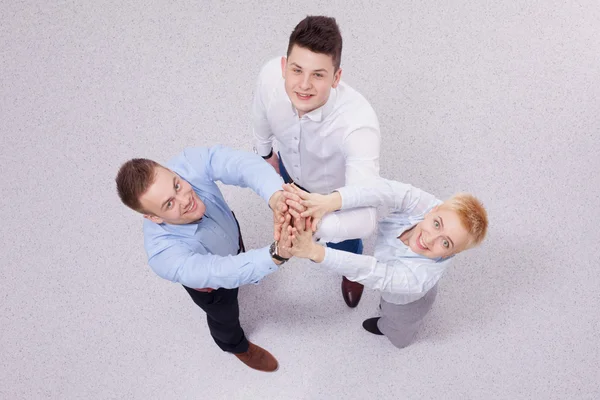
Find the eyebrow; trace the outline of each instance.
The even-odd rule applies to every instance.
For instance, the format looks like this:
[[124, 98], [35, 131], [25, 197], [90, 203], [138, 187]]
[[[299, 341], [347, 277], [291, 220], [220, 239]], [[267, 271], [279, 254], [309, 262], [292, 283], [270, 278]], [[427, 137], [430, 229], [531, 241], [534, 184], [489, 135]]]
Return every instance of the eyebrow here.
[[[162, 204], [161, 209], [162, 210], [163, 210], [167, 203], [171, 201], [172, 200], [172, 196], [170, 197]], [[177, 179], [176, 175], [174, 178], [173, 176], [173, 185], [174, 187]]]
[[[324, 68], [320, 68], [322, 69], [318, 69], [311, 72], [323, 72], [327, 73], [328, 71]], [[291, 65], [294, 66], [298, 67], [298, 68], [302, 69], [302, 67], [296, 63], [294, 62], [292, 62]]]
[[[442, 230], [444, 227], [444, 225], [443, 220], [441, 216], [438, 216], [439, 219], [442, 226]], [[450, 243], [451, 243], [452, 247], [454, 247], [454, 244], [451, 238], [447, 236], [446, 236]]]

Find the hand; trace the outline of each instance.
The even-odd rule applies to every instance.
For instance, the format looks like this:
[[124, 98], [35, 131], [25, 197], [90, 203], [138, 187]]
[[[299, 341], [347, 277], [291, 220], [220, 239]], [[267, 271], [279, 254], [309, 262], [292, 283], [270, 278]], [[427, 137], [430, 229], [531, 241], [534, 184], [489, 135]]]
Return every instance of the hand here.
[[300, 217], [312, 217], [312, 223], [311, 228], [314, 233], [317, 229], [318, 225], [324, 215], [337, 210], [341, 208], [342, 202], [340, 192], [334, 192], [328, 195], [323, 195], [315, 193], [309, 193], [302, 190], [293, 184], [283, 184], [284, 194], [286, 199], [286, 203], [289, 207], [290, 212], [295, 218]]
[[273, 194], [269, 200], [269, 205], [273, 212], [274, 234], [274, 240], [278, 241], [280, 238], [281, 229], [285, 219], [285, 215], [288, 207], [285, 203], [285, 198], [282, 191], [278, 191]]
[[267, 159], [265, 159], [276, 171], [279, 175], [281, 175], [279, 165], [279, 159], [276, 152], [274, 150], [273, 153], [271, 157]]
[[278, 253], [281, 257], [286, 258], [290, 258], [294, 255], [291, 252], [292, 243], [291, 240], [291, 215], [288, 213], [286, 213], [284, 221], [281, 227], [281, 233], [280, 238], [278, 242]]
[[288, 229], [291, 233], [291, 240], [292, 246], [290, 250], [292, 255], [302, 258], [308, 258], [316, 262], [322, 262], [325, 256], [325, 250], [323, 246], [319, 245], [314, 242], [311, 227], [311, 223], [310, 218], [303, 218], [302, 217], [294, 219], [294, 227], [289, 227]]

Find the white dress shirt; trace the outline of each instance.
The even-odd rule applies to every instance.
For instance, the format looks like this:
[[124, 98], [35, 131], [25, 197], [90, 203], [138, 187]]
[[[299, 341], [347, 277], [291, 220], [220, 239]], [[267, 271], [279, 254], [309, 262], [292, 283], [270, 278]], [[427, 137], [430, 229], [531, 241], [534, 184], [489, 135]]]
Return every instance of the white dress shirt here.
[[441, 202], [432, 195], [407, 184], [380, 178], [365, 186], [348, 186], [338, 190], [342, 198], [342, 209], [364, 206], [376, 207], [382, 205], [387, 206], [391, 211], [390, 215], [380, 222], [374, 256], [359, 255], [327, 248], [324, 261], [320, 264], [342, 274], [351, 280], [361, 283], [367, 287], [382, 291], [382, 298], [390, 303], [399, 304], [408, 304], [421, 298], [438, 282], [448, 266], [451, 258], [441, 259], [431, 259], [415, 253], [399, 239], [400, 235], [421, 221], [430, 210]]
[[[343, 82], [330, 92], [329, 100], [323, 106], [300, 117], [285, 91], [280, 57], [268, 62], [261, 70], [253, 101], [253, 130], [257, 152], [262, 156], [268, 155], [275, 139], [283, 164], [293, 181], [311, 192], [327, 194], [342, 186], [361, 184], [379, 176], [380, 133], [378, 119], [372, 107], [362, 95]], [[376, 228], [376, 211], [372, 207], [334, 214], [323, 219], [316, 236], [326, 236], [335, 242], [341, 237], [359, 238], [369, 236]]]

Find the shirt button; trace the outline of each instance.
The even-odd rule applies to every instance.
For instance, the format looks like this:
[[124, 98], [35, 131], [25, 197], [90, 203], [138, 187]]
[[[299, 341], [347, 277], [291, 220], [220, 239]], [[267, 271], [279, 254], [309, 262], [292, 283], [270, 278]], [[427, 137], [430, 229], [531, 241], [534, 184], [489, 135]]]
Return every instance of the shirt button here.
[[298, 138], [296, 137], [294, 137], [294, 140], [298, 140]]

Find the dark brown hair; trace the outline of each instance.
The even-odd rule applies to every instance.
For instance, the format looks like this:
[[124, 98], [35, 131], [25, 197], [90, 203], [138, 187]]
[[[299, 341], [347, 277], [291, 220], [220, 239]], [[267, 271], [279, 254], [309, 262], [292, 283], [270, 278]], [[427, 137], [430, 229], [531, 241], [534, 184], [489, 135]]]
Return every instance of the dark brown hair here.
[[336, 71], [339, 69], [341, 61], [342, 45], [342, 37], [338, 26], [334, 18], [322, 16], [308, 16], [296, 26], [290, 36], [287, 54], [288, 58], [294, 45], [308, 49], [313, 52], [324, 54], [331, 56]]
[[145, 213], [140, 202], [140, 198], [154, 182], [156, 174], [154, 169], [162, 166], [153, 160], [137, 158], [126, 162], [120, 168], [115, 181], [116, 181], [118, 194], [122, 202], [130, 208], [141, 213]]

